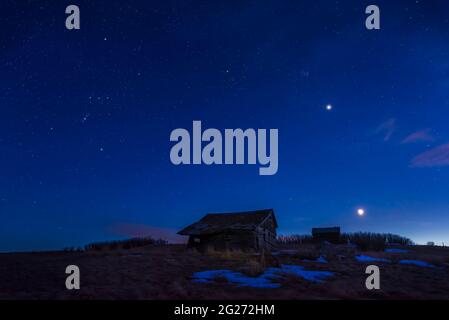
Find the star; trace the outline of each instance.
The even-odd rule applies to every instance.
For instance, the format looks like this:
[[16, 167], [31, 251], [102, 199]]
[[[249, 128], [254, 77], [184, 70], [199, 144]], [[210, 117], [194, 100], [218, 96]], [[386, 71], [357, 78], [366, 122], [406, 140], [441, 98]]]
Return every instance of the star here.
[[331, 111], [333, 108], [334, 107], [330, 104], [327, 104], [326, 106], [326, 110]]
[[87, 114], [83, 114], [85, 115], [83, 116], [81, 121], [82, 123], [86, 123], [88, 121], [90, 114], [89, 113], [85, 113]]

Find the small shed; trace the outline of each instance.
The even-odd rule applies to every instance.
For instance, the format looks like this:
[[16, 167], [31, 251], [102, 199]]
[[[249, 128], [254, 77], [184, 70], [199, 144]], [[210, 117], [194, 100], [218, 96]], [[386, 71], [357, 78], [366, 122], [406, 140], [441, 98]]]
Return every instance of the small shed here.
[[264, 209], [264, 210], [230, 213], [211, 213], [206, 215], [198, 221], [190, 225], [178, 232], [178, 234], [189, 236], [188, 247], [197, 249], [203, 252], [208, 250], [225, 251], [254, 251], [258, 252], [265, 251], [269, 251], [276, 246], [276, 230], [278, 226], [273, 209]]
[[333, 243], [338, 243], [340, 240], [340, 227], [328, 227], [326, 228], [312, 228], [312, 234], [313, 240], [317, 242], [321, 242], [325, 241]]

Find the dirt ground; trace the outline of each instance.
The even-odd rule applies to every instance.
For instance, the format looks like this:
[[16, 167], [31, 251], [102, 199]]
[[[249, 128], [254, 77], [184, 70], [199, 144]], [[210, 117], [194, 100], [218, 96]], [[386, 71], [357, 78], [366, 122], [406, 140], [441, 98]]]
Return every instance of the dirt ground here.
[[[307, 245], [284, 248], [274, 256], [266, 255], [223, 254], [219, 253], [204, 255], [187, 249], [180, 244], [156, 247], [146, 247], [122, 251], [14, 253], [0, 254], [0, 299], [290, 299], [449, 299], [449, 248], [419, 246], [407, 247], [408, 253], [366, 252], [347, 252], [336, 254], [329, 253], [325, 255], [327, 263], [320, 263], [314, 260], [321, 254], [315, 246]], [[212, 283], [196, 283], [191, 280], [194, 272], [219, 269], [228, 269], [252, 276], [256, 276], [268, 267], [282, 264], [302, 265], [306, 270], [319, 270], [333, 272], [332, 276], [321, 283], [312, 282], [296, 276], [288, 276], [276, 281], [281, 284], [280, 288], [262, 288], [240, 287], [225, 280]], [[380, 267], [381, 289], [370, 291], [365, 288], [365, 267], [371, 263]], [[68, 291], [65, 287], [65, 270], [67, 265], [76, 265], [80, 268], [81, 278], [81, 289]], [[359, 262], [353, 257], [358, 254], [389, 259], [392, 263], [382, 262]], [[419, 260], [431, 263], [436, 267], [428, 268], [420, 266], [399, 264], [398, 260]]]

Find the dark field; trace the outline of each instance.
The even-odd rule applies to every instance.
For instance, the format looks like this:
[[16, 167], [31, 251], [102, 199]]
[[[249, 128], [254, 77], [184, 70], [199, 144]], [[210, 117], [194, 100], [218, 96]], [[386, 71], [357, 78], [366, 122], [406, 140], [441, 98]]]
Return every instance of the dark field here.
[[[166, 246], [151, 246], [119, 251], [16, 253], [0, 254], [0, 299], [449, 299], [449, 248], [417, 246], [407, 247], [408, 253], [364, 252], [325, 252], [327, 263], [310, 262], [302, 261], [306, 259], [313, 260], [319, 256], [317, 249], [312, 245], [291, 247], [275, 256], [265, 256], [215, 253], [204, 255], [187, 250], [181, 245], [170, 245]], [[301, 265], [307, 270], [318, 270], [329, 271], [334, 274], [322, 283], [311, 282], [299, 277], [290, 275], [276, 281], [281, 284], [281, 288], [261, 288], [239, 287], [222, 279], [212, 283], [192, 283], [192, 274], [199, 271], [219, 269], [228, 269], [241, 272], [247, 275], [256, 276], [268, 267], [282, 264]], [[365, 267], [373, 263], [381, 268], [381, 289], [370, 291], [365, 288]], [[81, 289], [69, 291], [65, 287], [65, 267], [71, 264], [79, 266], [81, 273]], [[354, 253], [390, 259], [392, 263], [378, 262], [366, 263], [355, 260]], [[428, 268], [418, 266], [397, 264], [400, 259], [413, 259], [431, 263], [436, 267]]]

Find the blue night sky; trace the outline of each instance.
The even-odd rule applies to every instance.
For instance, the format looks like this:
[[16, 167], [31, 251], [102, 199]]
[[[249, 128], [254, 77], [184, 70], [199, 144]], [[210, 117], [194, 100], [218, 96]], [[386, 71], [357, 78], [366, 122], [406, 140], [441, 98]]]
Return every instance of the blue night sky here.
[[[343, 231], [371, 231], [399, 233], [419, 243], [449, 241], [449, 1], [136, 1], [24, 1], [2, 0], [0, 9], [0, 251], [55, 249], [97, 241], [150, 233], [170, 237], [178, 230], [208, 213], [275, 208], [281, 234], [310, 233], [310, 227], [340, 225]], [[279, 170], [275, 176], [259, 176], [258, 165], [173, 165], [170, 160], [170, 132], [177, 128], [191, 129], [193, 120], [201, 120], [204, 128], [279, 128]], [[368, 31], [365, 27], [365, 7], [377, 3], [381, 13], [381, 30]], [[81, 11], [81, 30], [65, 29], [65, 6], [78, 4]], [[366, 210], [365, 217], [357, 217], [356, 210], [360, 207]]]

